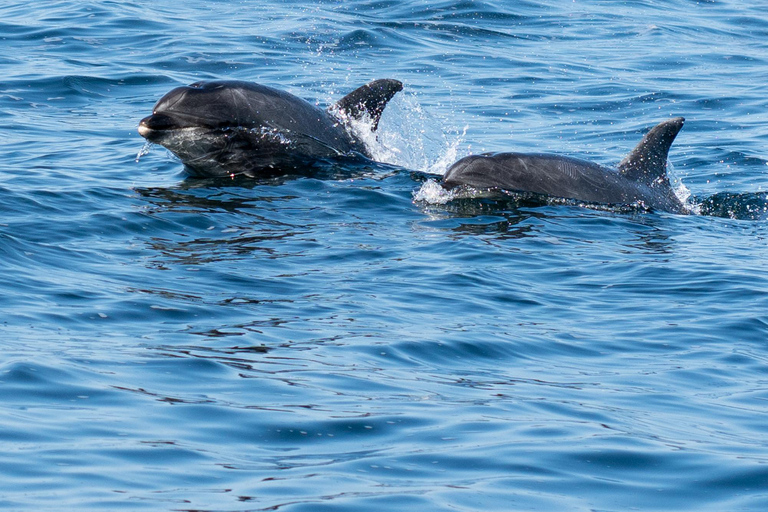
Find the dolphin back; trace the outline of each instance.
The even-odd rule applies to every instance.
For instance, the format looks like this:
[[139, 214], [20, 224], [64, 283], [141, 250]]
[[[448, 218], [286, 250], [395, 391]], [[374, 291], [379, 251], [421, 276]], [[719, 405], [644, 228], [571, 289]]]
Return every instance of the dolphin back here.
[[675, 118], [663, 122], [651, 129], [633, 151], [620, 163], [618, 172], [588, 161], [552, 154], [490, 153], [468, 156], [456, 162], [443, 176], [443, 187], [450, 190], [464, 185], [476, 189], [494, 189], [519, 193], [531, 193], [543, 196], [606, 204], [640, 205], [652, 209], [687, 214], [687, 209], [672, 189], [666, 172], [668, 152], [673, 141], [683, 125], [683, 118]]

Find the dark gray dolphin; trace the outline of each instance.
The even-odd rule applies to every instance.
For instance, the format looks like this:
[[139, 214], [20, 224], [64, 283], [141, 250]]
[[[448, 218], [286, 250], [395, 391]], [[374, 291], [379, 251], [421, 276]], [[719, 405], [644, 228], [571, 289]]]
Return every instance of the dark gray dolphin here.
[[445, 174], [442, 181], [443, 187], [450, 190], [460, 186], [467, 186], [476, 189], [488, 189], [521, 192], [594, 203], [643, 206], [651, 209], [680, 213], [689, 213], [672, 189], [667, 174], [667, 157], [671, 145], [684, 123], [684, 119], [680, 117], [662, 122], [649, 131], [637, 146], [618, 166], [617, 172], [589, 161], [549, 154], [491, 153], [468, 156], [454, 163]]
[[239, 81], [204, 81], [173, 89], [157, 102], [151, 115], [141, 120], [137, 131], [148, 141], [162, 145], [178, 156], [192, 175], [202, 177], [219, 177], [237, 175], [257, 176], [285, 173], [328, 159], [370, 157], [364, 143], [355, 133], [350, 123], [354, 121], [367, 121], [370, 130], [375, 130], [386, 104], [403, 86], [398, 80], [385, 79], [374, 81], [357, 89], [326, 110], [320, 108], [292, 94], [259, 84]]

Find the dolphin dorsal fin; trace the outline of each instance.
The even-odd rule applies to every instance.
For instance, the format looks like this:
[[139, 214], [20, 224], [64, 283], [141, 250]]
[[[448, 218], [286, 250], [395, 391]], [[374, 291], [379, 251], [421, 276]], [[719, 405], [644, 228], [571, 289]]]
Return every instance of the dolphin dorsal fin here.
[[651, 186], [658, 184], [670, 185], [667, 175], [667, 160], [670, 147], [684, 123], [684, 118], [678, 117], [660, 123], [648, 132], [634, 149], [618, 166], [618, 171], [626, 178]]
[[389, 101], [395, 94], [403, 89], [403, 85], [400, 81], [392, 79], [379, 79], [362, 86], [347, 95], [338, 101], [331, 109], [339, 112], [343, 115], [351, 117], [352, 119], [359, 120], [368, 115], [372, 123], [372, 131], [376, 131], [382, 112]]

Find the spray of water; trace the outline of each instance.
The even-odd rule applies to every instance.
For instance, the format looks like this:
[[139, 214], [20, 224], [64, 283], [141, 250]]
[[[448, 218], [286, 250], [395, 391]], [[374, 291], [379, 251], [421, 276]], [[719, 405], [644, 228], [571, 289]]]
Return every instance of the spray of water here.
[[667, 172], [669, 180], [675, 194], [681, 202], [692, 214], [701, 214], [701, 209], [700, 205], [694, 202], [692, 198], [692, 193], [677, 174], [672, 162], [668, 161], [667, 164]]
[[148, 141], [146, 141], [143, 145], [142, 147], [137, 154], [135, 160], [138, 164], [140, 158], [149, 153], [150, 150], [153, 144]]
[[435, 180], [429, 179], [412, 195], [415, 202], [423, 202], [429, 204], [445, 204], [454, 199], [454, 194], [445, 189]]
[[[419, 103], [415, 95], [406, 92], [395, 97], [388, 105], [383, 114], [376, 132], [371, 131], [372, 121], [368, 119], [347, 122], [358, 138], [363, 141], [374, 160], [433, 175], [440, 176], [460, 157], [460, 149], [463, 145], [468, 127], [442, 129], [449, 124], [427, 112]], [[414, 200], [434, 204], [444, 204], [454, 199], [453, 193], [445, 190], [436, 179], [429, 179], [414, 194]]]
[[462, 131], [455, 129], [443, 130], [444, 123], [426, 111], [419, 103], [414, 95], [405, 92], [398, 95], [389, 103], [380, 120], [377, 131], [371, 131], [372, 122], [369, 118], [356, 121], [347, 120], [348, 124], [358, 138], [363, 141], [374, 160], [430, 174], [442, 175], [458, 157], [459, 149], [465, 137], [466, 127]]

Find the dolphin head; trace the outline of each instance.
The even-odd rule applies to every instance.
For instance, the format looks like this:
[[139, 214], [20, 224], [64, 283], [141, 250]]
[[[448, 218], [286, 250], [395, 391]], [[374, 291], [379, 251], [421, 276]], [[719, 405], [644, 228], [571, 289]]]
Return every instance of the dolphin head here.
[[267, 96], [279, 95], [279, 91], [255, 84], [233, 81], [210, 81], [194, 83], [188, 86], [177, 87], [166, 94], [155, 104], [152, 115], [148, 116], [141, 120], [138, 129], [140, 134], [148, 140], [162, 144], [166, 137], [179, 130], [193, 128], [213, 130], [240, 127], [258, 127], [262, 121], [254, 112], [267, 101]]
[[260, 161], [260, 155], [279, 154], [279, 149], [285, 145], [265, 116], [273, 115], [275, 101], [285, 94], [262, 85], [235, 81], [208, 81], [175, 88], [163, 96], [154, 106], [153, 113], [139, 122], [138, 133], [150, 142], [162, 145], [180, 158], [192, 175], [205, 176], [225, 176], [241, 173], [255, 167], [267, 167], [273, 163], [268, 160]]

